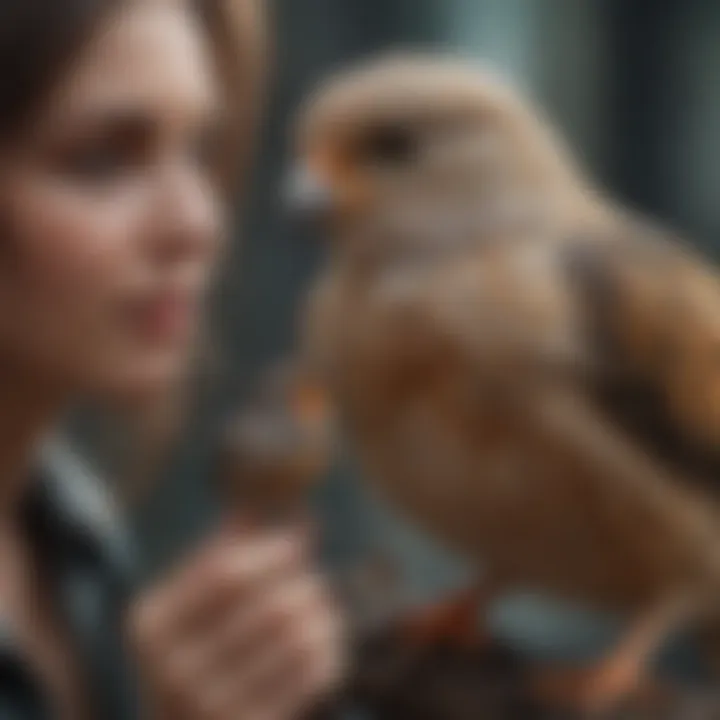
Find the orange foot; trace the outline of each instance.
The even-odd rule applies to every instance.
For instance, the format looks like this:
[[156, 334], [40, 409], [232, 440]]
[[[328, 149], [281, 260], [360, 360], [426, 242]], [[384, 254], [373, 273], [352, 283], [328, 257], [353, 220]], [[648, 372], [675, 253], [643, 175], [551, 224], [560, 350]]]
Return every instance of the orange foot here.
[[489, 637], [478, 627], [478, 615], [481, 605], [480, 594], [475, 587], [439, 603], [429, 606], [411, 614], [402, 624], [402, 633], [414, 645], [427, 648], [442, 645], [465, 649], [475, 649], [488, 645]]
[[660, 698], [661, 689], [645, 675], [641, 667], [614, 661], [610, 661], [587, 667], [552, 668], [544, 669], [535, 675], [533, 682], [533, 695], [541, 704], [559, 711], [574, 711], [584, 715], [601, 716], [625, 706], [629, 703], [653, 703]]

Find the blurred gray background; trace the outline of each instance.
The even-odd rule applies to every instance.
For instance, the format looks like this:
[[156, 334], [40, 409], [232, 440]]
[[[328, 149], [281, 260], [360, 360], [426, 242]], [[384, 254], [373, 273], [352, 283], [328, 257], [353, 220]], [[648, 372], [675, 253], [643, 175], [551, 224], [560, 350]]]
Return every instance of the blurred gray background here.
[[[716, 198], [720, 184], [720, 87], [720, 3], [709, 0], [277, 0], [273, 4], [277, 51], [273, 92], [249, 209], [218, 292], [216, 326], [226, 365], [223, 377], [206, 396], [164, 481], [136, 518], [148, 571], [151, 576], [191, 545], [206, 530], [217, 509], [208, 486], [213, 471], [212, 442], [220, 418], [240, 399], [258, 368], [291, 346], [294, 310], [317, 262], [319, 249], [295, 238], [280, 210], [278, 189], [286, 159], [287, 124], [301, 96], [325, 73], [347, 61], [384, 48], [400, 46], [450, 49], [492, 63], [540, 101], [567, 136], [589, 170], [624, 200], [670, 221], [713, 252], [720, 219]], [[375, 545], [388, 548], [401, 559], [416, 598], [426, 598], [463, 580], [463, 565], [430, 545], [367, 496], [356, 481], [349, 466], [334, 471], [317, 502], [326, 531], [328, 559], [346, 563]], [[500, 608], [497, 622], [533, 649], [562, 651], [606, 641], [613, 624], [522, 599]]]

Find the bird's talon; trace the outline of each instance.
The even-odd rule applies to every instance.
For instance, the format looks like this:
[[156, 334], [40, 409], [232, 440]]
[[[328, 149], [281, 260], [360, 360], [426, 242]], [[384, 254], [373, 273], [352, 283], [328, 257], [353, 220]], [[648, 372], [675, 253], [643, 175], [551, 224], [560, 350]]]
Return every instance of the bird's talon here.
[[652, 683], [642, 676], [637, 668], [631, 668], [618, 663], [605, 666], [584, 668], [552, 668], [543, 670], [536, 676], [533, 688], [536, 700], [542, 704], [560, 710], [574, 711], [595, 717], [601, 716], [634, 700], [651, 696], [653, 692]]

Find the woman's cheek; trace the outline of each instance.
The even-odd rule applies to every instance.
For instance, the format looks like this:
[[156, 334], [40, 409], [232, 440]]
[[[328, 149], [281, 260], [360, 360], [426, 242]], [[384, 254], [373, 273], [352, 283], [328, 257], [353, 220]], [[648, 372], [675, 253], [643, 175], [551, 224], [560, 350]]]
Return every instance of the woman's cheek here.
[[12, 341], [35, 356], [35, 360], [66, 376], [69, 382], [93, 383], [120, 370], [129, 340], [120, 320], [124, 293], [128, 291], [141, 267], [132, 208], [128, 201], [115, 203], [93, 199], [83, 199], [67, 192], [37, 192], [17, 205], [13, 217], [13, 252], [7, 259], [3, 285], [4, 307], [9, 310], [2, 325], [14, 327]]

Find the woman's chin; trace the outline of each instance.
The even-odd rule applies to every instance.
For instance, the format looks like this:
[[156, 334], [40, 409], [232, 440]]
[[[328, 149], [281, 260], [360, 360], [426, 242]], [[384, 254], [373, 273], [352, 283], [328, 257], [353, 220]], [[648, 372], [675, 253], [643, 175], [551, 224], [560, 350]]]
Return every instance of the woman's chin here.
[[97, 397], [103, 402], [121, 408], [141, 406], [173, 393], [181, 391], [181, 387], [187, 378], [191, 364], [188, 355], [176, 355], [150, 358], [141, 362], [135, 361], [122, 367], [117, 367], [101, 376], [95, 386], [88, 388], [89, 393]]

